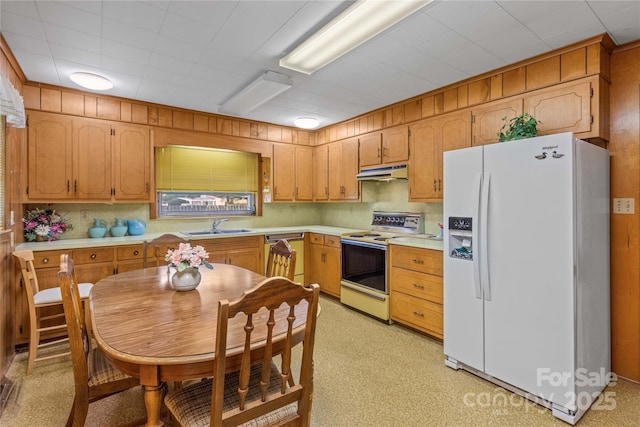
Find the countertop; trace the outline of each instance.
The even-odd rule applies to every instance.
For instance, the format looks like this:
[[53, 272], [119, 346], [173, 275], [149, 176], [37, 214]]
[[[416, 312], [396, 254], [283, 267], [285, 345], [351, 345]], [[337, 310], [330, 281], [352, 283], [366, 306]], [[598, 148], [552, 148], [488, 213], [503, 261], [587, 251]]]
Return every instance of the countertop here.
[[[89, 247], [114, 246], [140, 244], [147, 240], [151, 240], [167, 232], [159, 233], [147, 233], [135, 236], [73, 239], [64, 239], [48, 242], [28, 242], [17, 245], [16, 250], [24, 250], [26, 249], [34, 251], [53, 250], [62, 250]], [[320, 225], [308, 225], [306, 226], [272, 227], [273, 228], [251, 228], [249, 232], [231, 233], [218, 234], [195, 236], [190, 236], [180, 232], [173, 232], [173, 234], [189, 238], [192, 242], [203, 239], [212, 239], [286, 233], [305, 232], [309, 232], [339, 236], [345, 233], [360, 231], [359, 229], [337, 227]]]
[[443, 240], [439, 239], [429, 238], [425, 236], [413, 236], [409, 237], [400, 237], [389, 240], [389, 243], [393, 245], [409, 246], [442, 251], [443, 249]]

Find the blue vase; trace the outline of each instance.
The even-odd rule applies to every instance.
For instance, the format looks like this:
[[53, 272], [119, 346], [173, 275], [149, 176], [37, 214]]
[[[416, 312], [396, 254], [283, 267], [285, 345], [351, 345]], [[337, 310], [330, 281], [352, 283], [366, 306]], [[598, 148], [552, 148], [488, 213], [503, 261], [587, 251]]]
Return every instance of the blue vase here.
[[110, 229], [110, 234], [114, 237], [121, 237], [125, 235], [127, 231], [127, 227], [124, 223], [124, 220], [116, 217], [115, 221], [115, 225]]
[[88, 229], [89, 235], [92, 238], [101, 238], [105, 236], [107, 230], [106, 223], [104, 220], [97, 218], [99, 219], [94, 219], [94, 226]]
[[141, 235], [145, 232], [146, 226], [146, 225], [145, 221], [141, 219], [136, 219], [138, 220], [127, 220], [128, 230], [129, 235]]

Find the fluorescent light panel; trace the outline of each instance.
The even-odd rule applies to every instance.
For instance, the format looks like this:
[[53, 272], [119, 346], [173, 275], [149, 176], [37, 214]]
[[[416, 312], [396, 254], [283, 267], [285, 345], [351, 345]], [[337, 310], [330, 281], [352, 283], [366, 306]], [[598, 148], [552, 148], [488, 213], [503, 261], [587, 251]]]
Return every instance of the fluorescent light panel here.
[[279, 61], [280, 66], [307, 74], [311, 74], [392, 26], [403, 19], [431, 2], [432, 0], [419, 1], [409, 0], [400, 1], [396, 0], [361, 0], [356, 2], [328, 24]]
[[253, 110], [264, 103], [286, 90], [292, 87], [293, 84], [289, 76], [271, 71], [266, 71], [257, 79], [237, 94], [227, 101], [220, 107], [219, 112], [228, 114], [241, 115]]

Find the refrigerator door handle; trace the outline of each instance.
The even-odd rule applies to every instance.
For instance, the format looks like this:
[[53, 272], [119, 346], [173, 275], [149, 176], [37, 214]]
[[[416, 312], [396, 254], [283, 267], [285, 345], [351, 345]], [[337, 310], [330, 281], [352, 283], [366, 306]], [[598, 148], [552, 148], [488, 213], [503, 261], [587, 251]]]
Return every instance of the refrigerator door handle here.
[[481, 278], [484, 296], [485, 301], [491, 301], [491, 291], [489, 273], [488, 269], [489, 265], [488, 256], [488, 211], [490, 183], [491, 174], [486, 172], [482, 184], [481, 204], [480, 213], [480, 243], [481, 247], [480, 251], [481, 273]]
[[[479, 172], [474, 178], [473, 188], [474, 200], [474, 212], [473, 214], [476, 222], [480, 218], [481, 204], [482, 176]], [[480, 274], [480, 262], [477, 249], [472, 251], [476, 254], [473, 258], [474, 285], [475, 291], [475, 297], [478, 299], [482, 299], [482, 286]], [[479, 239], [479, 229], [476, 228], [475, 237], [477, 246]]]

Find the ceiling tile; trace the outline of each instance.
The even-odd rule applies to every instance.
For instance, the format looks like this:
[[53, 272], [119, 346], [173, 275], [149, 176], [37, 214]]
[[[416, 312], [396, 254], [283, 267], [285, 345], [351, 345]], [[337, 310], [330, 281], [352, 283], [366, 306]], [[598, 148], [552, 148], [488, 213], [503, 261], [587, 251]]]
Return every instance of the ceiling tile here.
[[78, 31], [79, 32], [96, 36], [100, 36], [101, 22], [100, 16], [85, 11], [65, 4], [51, 1], [40, 1], [36, 3], [39, 14], [42, 21]]

